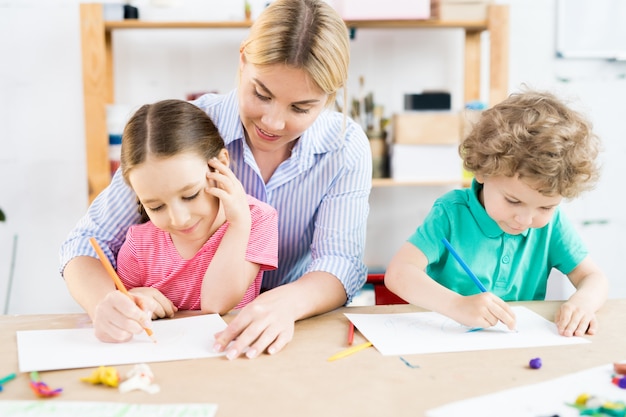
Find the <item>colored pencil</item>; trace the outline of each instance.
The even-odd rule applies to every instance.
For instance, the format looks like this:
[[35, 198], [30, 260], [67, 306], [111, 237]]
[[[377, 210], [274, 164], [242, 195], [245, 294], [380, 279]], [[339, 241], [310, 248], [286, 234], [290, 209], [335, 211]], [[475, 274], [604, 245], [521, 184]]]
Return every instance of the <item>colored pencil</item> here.
[[441, 238], [444, 245], [465, 271], [467, 274], [474, 282], [481, 292], [487, 292], [487, 290], [475, 274], [471, 270], [469, 267], [456, 251], [451, 245], [446, 238]]
[[354, 333], [355, 328], [353, 323], [351, 322], [349, 322], [348, 341], [347, 341], [349, 346], [353, 345]]
[[328, 361], [332, 361], [343, 358], [347, 356], [351, 355], [357, 352], [365, 349], [374, 345], [370, 342], [369, 341], [362, 344], [357, 345], [340, 352], [332, 356], [327, 359]]
[[[92, 246], [96, 252], [101, 262], [105, 268], [107, 272], [114, 282], [118, 290], [129, 297], [134, 300], [132, 296], [127, 290], [100, 246], [95, 238], [91, 237], [89, 240]], [[144, 327], [144, 329], [150, 338], [155, 342], [157, 341], [154, 339], [152, 330], [150, 328]]]

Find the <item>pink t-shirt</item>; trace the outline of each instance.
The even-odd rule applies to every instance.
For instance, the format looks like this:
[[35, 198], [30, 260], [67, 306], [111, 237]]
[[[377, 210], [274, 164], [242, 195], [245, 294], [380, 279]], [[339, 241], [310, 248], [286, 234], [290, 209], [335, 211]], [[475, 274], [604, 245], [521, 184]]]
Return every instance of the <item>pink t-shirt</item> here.
[[[222, 225], [207, 241], [193, 258], [187, 260], [182, 258], [173, 244], [169, 234], [155, 227], [151, 221], [143, 224], [131, 226], [127, 233], [126, 239], [118, 254], [117, 263], [117, 272], [125, 286], [129, 289], [137, 287], [152, 287], [159, 290], [180, 310], [197, 310], [201, 308], [200, 302], [201, 288], [205, 273], [228, 227], [228, 222]], [[274, 208], [248, 195], [251, 218], [251, 231], [245, 260], [260, 265], [260, 270], [236, 308], [241, 308], [257, 297], [260, 292], [263, 271], [277, 268], [278, 260], [278, 238], [277, 214]], [[228, 276], [222, 278], [227, 281]]]

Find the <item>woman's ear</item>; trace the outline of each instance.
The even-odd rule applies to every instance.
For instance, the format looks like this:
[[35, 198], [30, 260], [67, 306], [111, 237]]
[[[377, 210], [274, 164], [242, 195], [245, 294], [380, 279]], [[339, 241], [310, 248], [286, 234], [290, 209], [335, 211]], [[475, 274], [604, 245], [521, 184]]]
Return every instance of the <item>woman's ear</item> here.
[[484, 176], [481, 174], [475, 173], [474, 177], [478, 183], [483, 184], [484, 182]]

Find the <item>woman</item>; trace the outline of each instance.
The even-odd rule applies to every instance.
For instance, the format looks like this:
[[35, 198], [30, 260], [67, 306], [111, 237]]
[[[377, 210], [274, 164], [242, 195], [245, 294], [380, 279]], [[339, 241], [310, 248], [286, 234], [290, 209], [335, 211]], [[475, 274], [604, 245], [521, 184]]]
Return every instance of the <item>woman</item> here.
[[[232, 360], [243, 353], [251, 359], [266, 351], [270, 354], [278, 352], [292, 339], [295, 321], [335, 309], [349, 301], [365, 282], [366, 268], [363, 261], [369, 193], [371, 188], [371, 154], [365, 134], [356, 123], [331, 109], [338, 91], [346, 87], [349, 59], [348, 31], [340, 16], [322, 0], [277, 0], [265, 9], [251, 29], [249, 38], [240, 45], [239, 87], [227, 95], [206, 95], [194, 102], [213, 119], [224, 139], [231, 158], [233, 171], [250, 195], [273, 206], [279, 214], [279, 269], [264, 273], [262, 294], [243, 308], [224, 331], [216, 336], [215, 350], [222, 351], [228, 346], [227, 357]], [[113, 262], [130, 225], [139, 222], [134, 194], [124, 183], [118, 171], [109, 187], [98, 196], [61, 248], [62, 273], [72, 295], [91, 317], [100, 340], [123, 341], [142, 331], [146, 313], [116, 291], [87, 241], [94, 235]], [[157, 306], [149, 298], [144, 304], [149, 311]], [[153, 317], [169, 316], [165, 312], [154, 310]]]

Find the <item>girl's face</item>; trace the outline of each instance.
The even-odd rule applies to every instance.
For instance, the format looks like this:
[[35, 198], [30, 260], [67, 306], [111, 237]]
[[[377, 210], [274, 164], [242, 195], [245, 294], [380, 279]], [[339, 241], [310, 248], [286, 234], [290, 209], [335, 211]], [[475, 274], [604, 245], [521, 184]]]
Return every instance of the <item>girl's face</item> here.
[[324, 110], [327, 96], [312, 80], [304, 70], [296, 69], [283, 65], [257, 66], [246, 62], [242, 55], [240, 66], [240, 83], [239, 92], [240, 116], [247, 135], [248, 142], [253, 151], [262, 152], [284, 152], [287, 158], [291, 142], [300, 137], [303, 132], [314, 122], [320, 113]]
[[165, 158], [149, 157], [146, 161], [132, 169], [129, 173], [128, 178], [131, 186], [135, 192], [149, 217], [156, 227], [170, 233], [173, 241], [195, 242], [201, 246], [223, 222], [219, 199], [206, 193], [204, 188], [214, 185], [207, 180], [206, 176], [208, 169], [207, 160], [193, 152], [188, 152]]
[[545, 226], [551, 219], [557, 207], [562, 200], [562, 196], [546, 196], [531, 187], [517, 176], [513, 177], [500, 176], [484, 177], [477, 175], [476, 180], [484, 185], [478, 198], [488, 214], [499, 226], [505, 233], [516, 235], [521, 233], [530, 228], [540, 228]]

